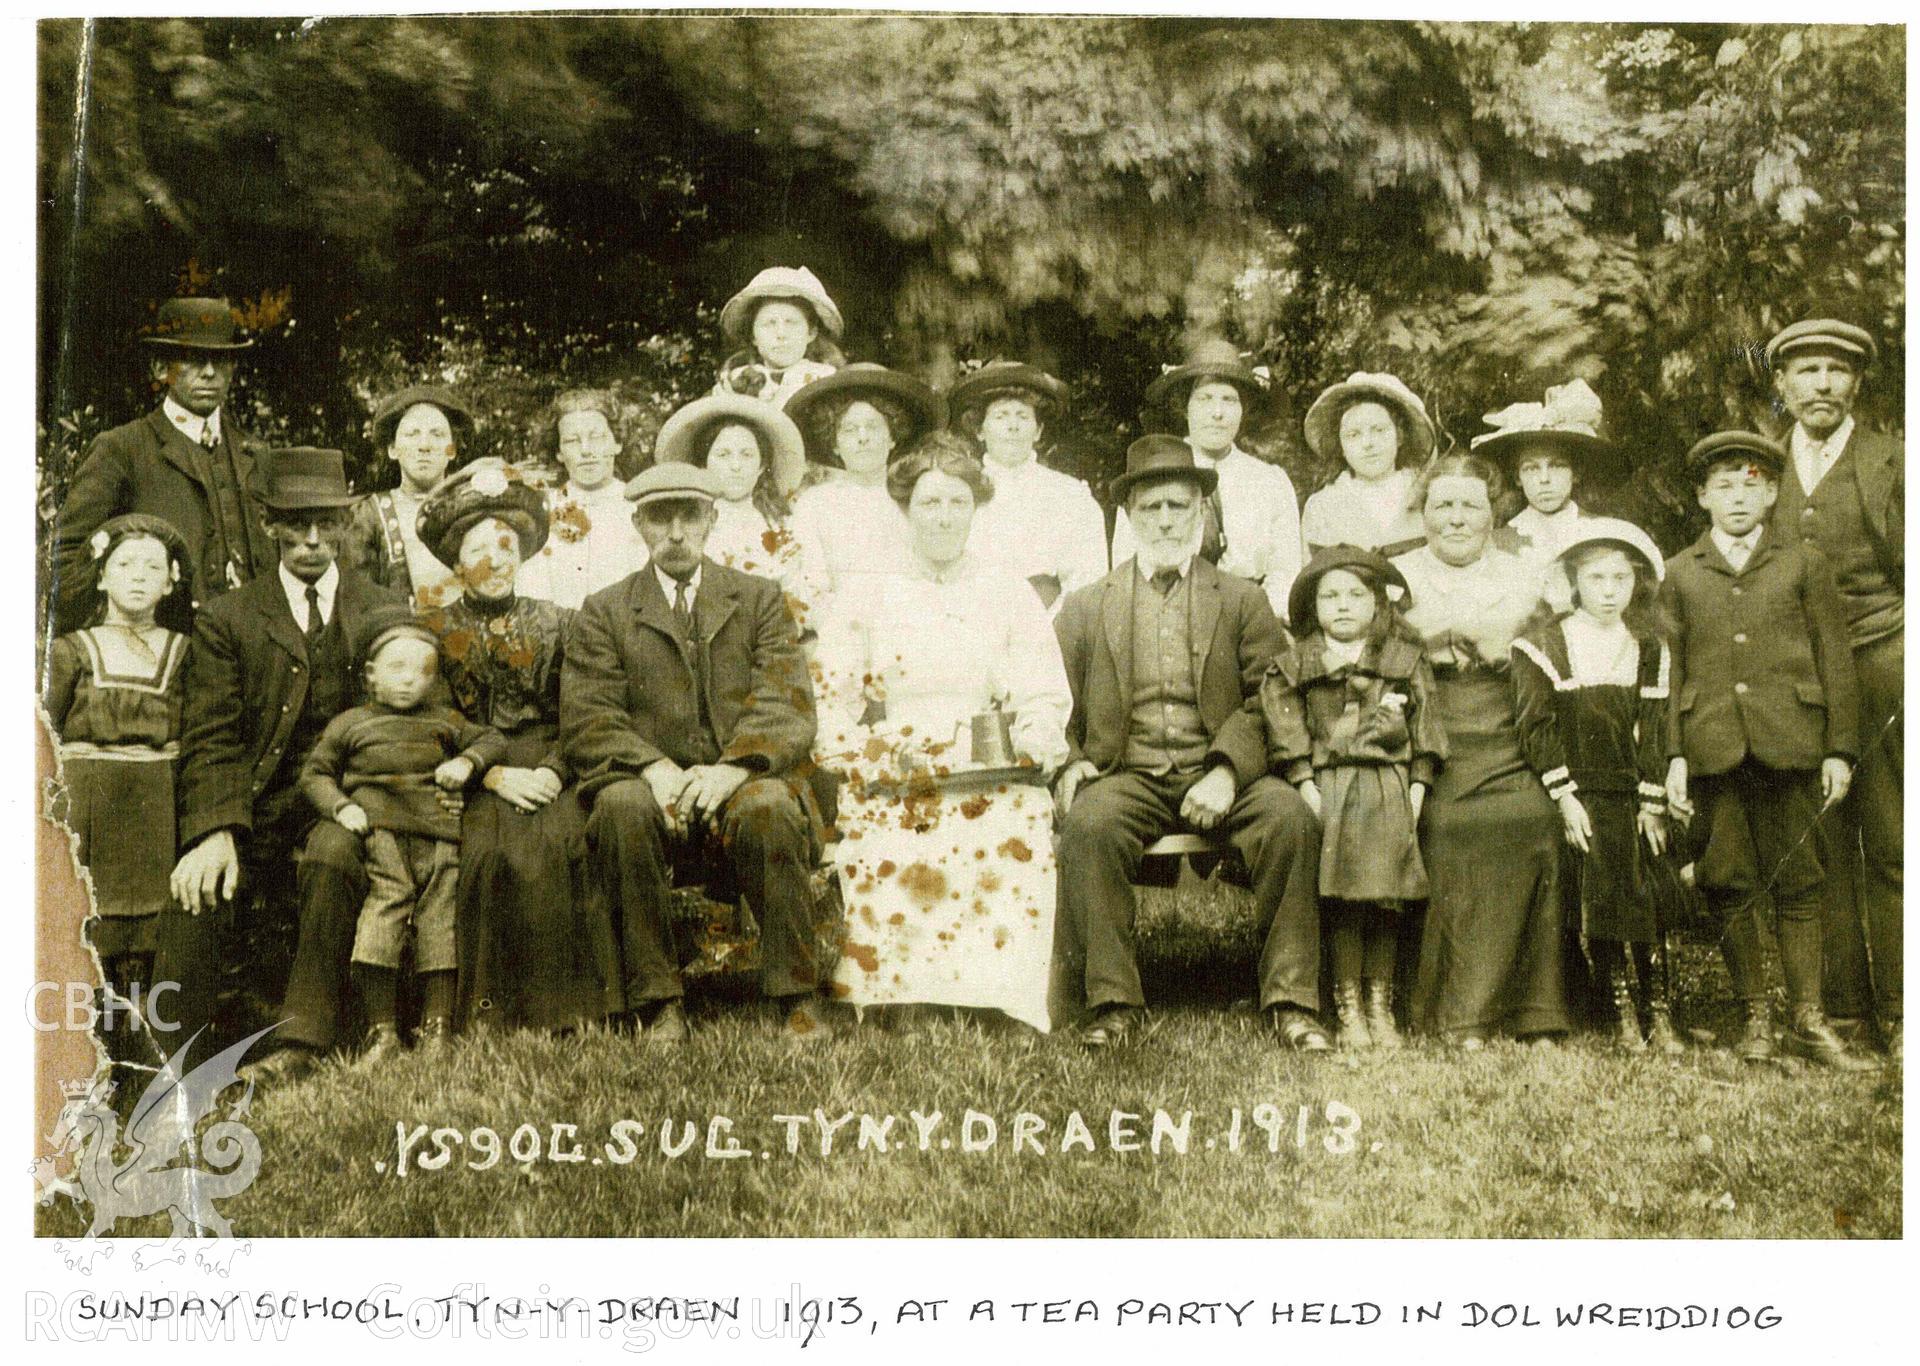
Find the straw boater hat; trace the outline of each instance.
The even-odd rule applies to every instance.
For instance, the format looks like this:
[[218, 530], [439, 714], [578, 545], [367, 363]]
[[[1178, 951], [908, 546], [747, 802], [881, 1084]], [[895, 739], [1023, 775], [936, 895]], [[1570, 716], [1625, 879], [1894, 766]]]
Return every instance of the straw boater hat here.
[[1144, 396], [1147, 406], [1164, 405], [1171, 408], [1183, 407], [1197, 383], [1210, 380], [1231, 383], [1240, 393], [1245, 407], [1250, 411], [1263, 408], [1268, 401], [1269, 391], [1265, 367], [1255, 368], [1246, 364], [1237, 348], [1223, 338], [1207, 338], [1195, 344], [1187, 363], [1166, 370], [1148, 386]]
[[358, 500], [348, 489], [343, 452], [330, 449], [295, 447], [273, 450], [268, 455], [266, 488], [261, 500], [270, 510], [293, 511], [347, 507]]
[[1608, 517], [1581, 518], [1571, 540], [1562, 548], [1557, 558], [1564, 562], [1579, 547], [1594, 544], [1604, 544], [1625, 550], [1641, 559], [1650, 569], [1656, 581], [1664, 579], [1664, 560], [1657, 547], [1644, 530], [1629, 521]]
[[1170, 477], [1182, 477], [1196, 484], [1203, 496], [1212, 494], [1219, 482], [1215, 469], [1196, 465], [1191, 447], [1183, 439], [1165, 434], [1152, 434], [1136, 440], [1128, 447], [1126, 471], [1110, 481], [1108, 486], [1113, 502], [1124, 504], [1132, 488], [1141, 482]]
[[1786, 451], [1780, 444], [1760, 434], [1744, 431], [1733, 430], [1714, 433], [1694, 445], [1686, 456], [1686, 467], [1695, 484], [1700, 483], [1711, 466], [1734, 455], [1745, 454], [1754, 463], [1764, 468], [1771, 478], [1778, 480], [1787, 463]]
[[1833, 319], [1802, 319], [1781, 330], [1766, 344], [1765, 357], [1769, 369], [1777, 368], [1793, 352], [1808, 350], [1825, 350], [1849, 356], [1862, 366], [1871, 365], [1877, 358], [1877, 347], [1870, 334], [1855, 325]]
[[719, 482], [706, 468], [682, 461], [663, 461], [647, 468], [625, 485], [624, 496], [637, 507], [660, 501], [695, 500], [713, 503], [720, 498]]
[[843, 316], [811, 269], [780, 266], [763, 269], [722, 307], [720, 318], [723, 333], [733, 342], [745, 342], [750, 336], [754, 316], [759, 304], [771, 300], [803, 302], [809, 307], [822, 331], [837, 339], [843, 331]]
[[548, 532], [548, 515], [544, 496], [524, 472], [495, 458], [481, 459], [440, 481], [424, 498], [416, 523], [420, 538], [446, 566], [458, 565], [462, 541], [473, 525], [485, 518], [494, 518], [513, 528], [519, 538], [522, 561], [530, 559], [544, 546]]
[[1431, 454], [1436, 444], [1436, 430], [1419, 397], [1394, 374], [1355, 372], [1342, 382], [1330, 386], [1319, 395], [1309, 409], [1304, 422], [1305, 437], [1312, 451], [1323, 460], [1340, 461], [1339, 422], [1347, 408], [1359, 402], [1375, 402], [1400, 415], [1414, 449], [1400, 453], [1407, 463], [1420, 464]]
[[955, 383], [947, 396], [950, 424], [962, 428], [971, 425], [970, 417], [979, 413], [996, 398], [1012, 394], [1036, 399], [1036, 417], [1045, 422], [1067, 408], [1068, 388], [1055, 377], [1036, 367], [1021, 362], [992, 361]]
[[905, 407], [913, 423], [908, 431], [892, 433], [895, 458], [904, 453], [921, 435], [945, 425], [946, 411], [942, 400], [929, 386], [909, 375], [869, 362], [854, 362], [824, 378], [809, 383], [787, 400], [783, 410], [804, 433], [813, 460], [830, 465], [840, 464], [829, 443], [820, 449], [808, 425], [814, 409], [824, 403], [841, 396], [881, 395]]
[[171, 350], [236, 351], [252, 347], [254, 341], [237, 337], [237, 321], [231, 304], [224, 298], [177, 297], [167, 300], [159, 309], [152, 324], [143, 331], [139, 339], [144, 345]]
[[1315, 625], [1314, 601], [1319, 581], [1328, 573], [1337, 569], [1356, 571], [1373, 582], [1399, 589], [1401, 608], [1411, 606], [1408, 585], [1402, 573], [1388, 560], [1376, 552], [1347, 544], [1322, 548], [1317, 551], [1292, 584], [1288, 597], [1288, 625], [1295, 634], [1303, 634]]
[[704, 466], [711, 437], [719, 426], [739, 423], [759, 432], [770, 452], [770, 462], [776, 486], [782, 497], [791, 495], [804, 476], [806, 465], [804, 441], [791, 416], [763, 400], [733, 393], [719, 393], [696, 400], [673, 413], [661, 427], [655, 446], [655, 462], [679, 462]]
[[457, 448], [465, 446], [474, 433], [475, 421], [471, 410], [451, 391], [436, 385], [414, 385], [403, 389], [382, 400], [376, 408], [371, 420], [373, 443], [382, 452], [391, 446], [400, 419], [413, 406], [424, 404], [437, 408], [447, 417]]
[[1517, 452], [1545, 444], [1562, 450], [1580, 471], [1598, 480], [1615, 479], [1626, 472], [1625, 462], [1617, 447], [1599, 434], [1604, 412], [1598, 395], [1581, 379], [1546, 389], [1544, 403], [1517, 403], [1482, 418], [1496, 429], [1473, 437], [1469, 448], [1487, 454], [1512, 470]]

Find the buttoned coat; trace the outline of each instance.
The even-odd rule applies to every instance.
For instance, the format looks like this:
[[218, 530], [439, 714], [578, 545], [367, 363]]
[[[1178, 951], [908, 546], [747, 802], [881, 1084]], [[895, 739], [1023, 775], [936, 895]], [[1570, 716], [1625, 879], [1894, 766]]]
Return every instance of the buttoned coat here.
[[[1290, 647], [1260, 586], [1228, 574], [1197, 556], [1192, 562], [1191, 655], [1197, 666], [1197, 704], [1210, 741], [1206, 764], [1224, 760], [1231, 765], [1241, 788], [1268, 772], [1264, 727], [1256, 702], [1268, 664]], [[1091, 760], [1103, 775], [1116, 769], [1123, 760], [1133, 706], [1133, 596], [1140, 585], [1140, 574], [1131, 558], [1096, 582], [1068, 596], [1054, 624], [1074, 699], [1068, 730], [1070, 761]]]
[[765, 776], [796, 778], [808, 770], [816, 725], [813, 688], [791, 616], [778, 583], [703, 559], [693, 609], [693, 643], [683, 642], [657, 573], [649, 566], [588, 597], [572, 622], [566, 645], [560, 692], [561, 750], [579, 780], [583, 801], [614, 782], [635, 776], [664, 756], [685, 767], [698, 761], [695, 743], [699, 728], [694, 649], [704, 654], [708, 712], [722, 762], [739, 764]]
[[[1904, 443], [1894, 436], [1857, 426], [1847, 443], [1850, 462], [1876, 555], [1896, 591], [1904, 585]], [[1782, 476], [1782, 496], [1773, 513], [1774, 525], [1783, 525], [1782, 504], [1794, 508], [1804, 506], [1805, 496], [1798, 490], [1798, 477], [1790, 461]], [[1786, 447], [1792, 441], [1791, 427], [1777, 438]]]
[[1732, 770], [1749, 754], [1766, 766], [1781, 769], [1814, 769], [1829, 754], [1851, 758], [1858, 754], [1856, 684], [1844, 613], [1826, 561], [1816, 549], [1781, 539], [1768, 527], [1738, 574], [1707, 534], [1669, 560], [1661, 595], [1675, 624], [1672, 661], [1669, 756], [1684, 756], [1693, 775], [1710, 775]]
[[[270, 789], [296, 785], [303, 756], [285, 753], [307, 697], [309, 678], [305, 637], [294, 618], [276, 568], [271, 570], [204, 606], [197, 616], [185, 667], [185, 699], [179, 791], [180, 843], [183, 850], [219, 829], [253, 830], [255, 802]], [[360, 638], [368, 612], [378, 606], [406, 602], [352, 569], [341, 568], [333, 607], [348, 649]], [[358, 704], [362, 695], [360, 670], [348, 667], [343, 710]]]
[[[229, 589], [226, 564], [214, 553], [217, 542], [213, 495], [195, 472], [195, 450], [160, 408], [97, 436], [76, 471], [58, 515], [53, 543], [54, 607], [59, 632], [80, 628], [89, 607], [91, 536], [110, 518], [135, 511], [161, 517], [180, 533], [194, 564], [181, 566], [192, 585], [192, 601], [202, 606]], [[263, 480], [262, 447], [243, 432], [228, 412], [222, 409], [220, 439], [238, 474], [244, 526], [238, 533], [249, 562], [239, 567], [242, 580], [273, 568], [279, 559], [273, 542], [261, 522]]]

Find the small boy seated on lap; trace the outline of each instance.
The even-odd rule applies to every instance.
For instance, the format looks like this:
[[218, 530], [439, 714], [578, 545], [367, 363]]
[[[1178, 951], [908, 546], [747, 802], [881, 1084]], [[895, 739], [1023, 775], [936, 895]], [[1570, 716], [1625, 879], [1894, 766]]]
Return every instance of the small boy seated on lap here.
[[455, 995], [455, 913], [459, 857], [461, 791], [504, 755], [507, 742], [497, 730], [470, 722], [437, 697], [438, 647], [435, 636], [400, 608], [373, 614], [364, 655], [368, 702], [334, 717], [312, 749], [301, 776], [302, 792], [321, 813], [366, 839], [368, 894], [360, 913], [352, 951], [354, 974], [370, 1023], [368, 1058], [381, 1058], [401, 1049], [397, 1023], [397, 976], [410, 922], [415, 937], [415, 968], [421, 977], [423, 1000], [420, 1039], [438, 1043], [450, 1033]]

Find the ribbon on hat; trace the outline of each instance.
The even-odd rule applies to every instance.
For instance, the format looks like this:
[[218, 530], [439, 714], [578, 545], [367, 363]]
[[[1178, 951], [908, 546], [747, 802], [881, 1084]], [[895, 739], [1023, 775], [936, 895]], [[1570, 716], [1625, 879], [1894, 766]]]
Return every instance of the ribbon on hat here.
[[96, 531], [90, 540], [91, 558], [97, 560], [105, 555], [111, 540], [110, 532], [103, 528]]
[[1598, 438], [1604, 408], [1599, 397], [1583, 380], [1577, 379], [1568, 383], [1548, 388], [1542, 403], [1518, 403], [1484, 416], [1483, 421], [1499, 430], [1475, 439], [1473, 445], [1490, 436], [1526, 432], [1567, 432]]

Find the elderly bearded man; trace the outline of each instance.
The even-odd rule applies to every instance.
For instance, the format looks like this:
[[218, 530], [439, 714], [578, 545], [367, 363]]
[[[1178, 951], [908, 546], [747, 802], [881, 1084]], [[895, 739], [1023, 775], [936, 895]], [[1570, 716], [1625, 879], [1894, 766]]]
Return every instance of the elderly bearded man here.
[[1129, 447], [1127, 472], [1112, 485], [1125, 505], [1137, 544], [1136, 556], [1068, 598], [1055, 624], [1074, 697], [1068, 735], [1071, 753], [1054, 789], [1061, 822], [1056, 960], [1057, 990], [1072, 994], [1082, 984], [1092, 1015], [1081, 1040], [1096, 1049], [1115, 1043], [1138, 1027], [1145, 1004], [1132, 940], [1137, 898], [1131, 885], [1146, 845], [1180, 825], [1230, 838], [1251, 873], [1257, 915], [1264, 941], [1258, 969], [1260, 999], [1290, 1047], [1323, 1052], [1331, 1046], [1317, 1021], [1319, 948], [1317, 892], [1319, 827], [1293, 787], [1270, 774], [1260, 713], [1247, 706], [1273, 657], [1290, 648], [1259, 586], [1216, 569], [1200, 553], [1204, 501], [1217, 485], [1215, 471], [1198, 467], [1187, 444], [1171, 436], [1147, 436]]
[[1902, 1055], [1903, 852], [1904, 450], [1901, 440], [1857, 426], [1853, 413], [1862, 375], [1876, 358], [1876, 344], [1863, 329], [1831, 319], [1808, 319], [1787, 326], [1770, 341], [1766, 352], [1777, 394], [1795, 423], [1786, 441], [1792, 465], [1784, 472], [1771, 522], [1781, 538], [1815, 544], [1830, 563], [1844, 612], [1858, 681], [1860, 758], [1851, 791], [1821, 822], [1821, 858], [1828, 875], [1822, 899], [1825, 1012], [1836, 1022], [1876, 1017], [1889, 1054]]

